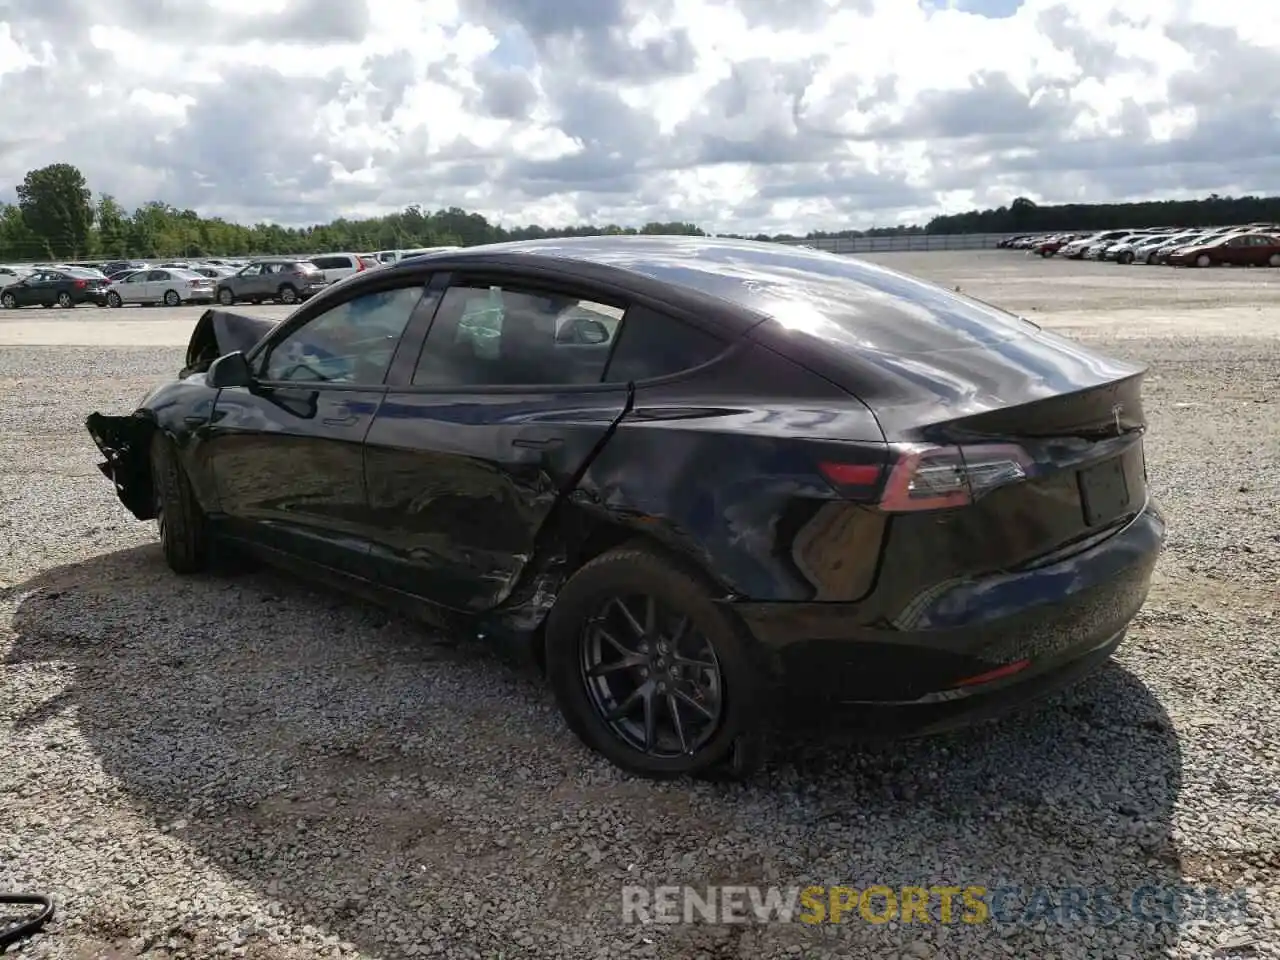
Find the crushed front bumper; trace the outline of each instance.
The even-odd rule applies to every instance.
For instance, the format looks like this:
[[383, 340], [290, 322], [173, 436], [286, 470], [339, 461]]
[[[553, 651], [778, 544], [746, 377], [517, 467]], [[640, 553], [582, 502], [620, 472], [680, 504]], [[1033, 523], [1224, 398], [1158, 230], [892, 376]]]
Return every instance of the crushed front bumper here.
[[150, 420], [137, 415], [109, 416], [95, 412], [86, 417], [85, 426], [105, 460], [97, 466], [113, 484], [120, 502], [139, 520], [149, 520], [155, 517], [154, 495], [152, 490], [149, 454], [154, 426]]

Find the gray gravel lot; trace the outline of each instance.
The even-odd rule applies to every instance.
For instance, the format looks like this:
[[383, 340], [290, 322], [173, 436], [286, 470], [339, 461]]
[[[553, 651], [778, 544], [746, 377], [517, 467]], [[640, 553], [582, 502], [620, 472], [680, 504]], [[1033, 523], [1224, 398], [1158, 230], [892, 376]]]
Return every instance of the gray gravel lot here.
[[[269, 572], [178, 580], [163, 567], [152, 525], [131, 521], [102, 478], [82, 418], [93, 409], [124, 411], [176, 368], [196, 309], [61, 317], [29, 311], [0, 318], [0, 344], [77, 342], [64, 325], [135, 320], [153, 333], [121, 332], [120, 342], [160, 346], [5, 346], [0, 353], [0, 743], [9, 771], [0, 783], [0, 887], [53, 891], [62, 906], [56, 923], [18, 953], [30, 957], [620, 957], [1133, 958], [1229, 956], [1280, 957], [1280, 722], [1273, 707], [1280, 687], [1280, 365], [1280, 270], [1182, 270], [1046, 261], [1006, 252], [899, 254], [871, 258], [948, 283], [1122, 356], [1150, 362], [1148, 467], [1172, 527], [1153, 593], [1114, 665], [1058, 698], [981, 729], [895, 746], [859, 747], [841, 729], [785, 741], [764, 774], [747, 786], [630, 781], [576, 743], [538, 683], [478, 648]], [[1104, 885], [1122, 902], [1143, 885], [1248, 886], [1252, 915], [1235, 921], [931, 925], [887, 923], [638, 926], [620, 921], [623, 884]]]

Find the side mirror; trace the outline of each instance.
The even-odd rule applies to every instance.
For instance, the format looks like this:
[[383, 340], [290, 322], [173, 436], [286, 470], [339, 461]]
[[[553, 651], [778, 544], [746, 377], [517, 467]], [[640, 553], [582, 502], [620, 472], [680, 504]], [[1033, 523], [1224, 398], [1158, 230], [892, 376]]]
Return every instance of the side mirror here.
[[591, 318], [579, 317], [566, 324], [556, 339], [560, 342], [565, 343], [589, 345], [596, 345], [606, 342], [609, 338], [609, 332], [607, 327], [599, 321]]
[[234, 351], [213, 361], [208, 370], [205, 382], [211, 387], [217, 389], [232, 387], [250, 387], [253, 382], [252, 372], [243, 351]]

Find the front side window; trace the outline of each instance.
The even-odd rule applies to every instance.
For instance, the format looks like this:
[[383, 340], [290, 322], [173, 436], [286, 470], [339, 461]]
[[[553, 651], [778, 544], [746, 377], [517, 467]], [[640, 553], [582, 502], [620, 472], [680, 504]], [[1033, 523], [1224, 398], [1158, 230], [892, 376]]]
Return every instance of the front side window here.
[[270, 348], [263, 368], [263, 378], [268, 381], [345, 383], [379, 385], [383, 382], [395, 350], [424, 289], [420, 284], [362, 295], [330, 308], [291, 332]]
[[453, 286], [446, 293], [427, 337], [412, 381], [415, 386], [551, 386], [600, 383], [624, 312], [622, 307], [572, 296], [492, 285], [488, 286]]
[[262, 264], [251, 264], [240, 271], [239, 276], [248, 277], [258, 276], [262, 272], [263, 266]]

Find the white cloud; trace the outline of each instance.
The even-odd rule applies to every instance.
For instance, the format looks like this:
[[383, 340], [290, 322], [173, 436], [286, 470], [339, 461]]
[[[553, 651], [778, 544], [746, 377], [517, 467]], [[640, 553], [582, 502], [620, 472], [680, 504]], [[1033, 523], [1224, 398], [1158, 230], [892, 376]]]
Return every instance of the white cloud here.
[[1010, 6], [1008, 0], [658, 0], [376, 0], [194, 0], [181, 9], [165, 0], [9, 0], [0, 37], [0, 197], [34, 167], [63, 160], [82, 167], [93, 188], [133, 206], [154, 198], [237, 219], [306, 222], [421, 205], [470, 207], [504, 224], [692, 220], [717, 231], [798, 231], [884, 225], [1028, 196], [1041, 201], [1264, 192], [1280, 180], [1279, 6], [1200, 0], [1024, 0], [1012, 16], [987, 18], [974, 10]]

